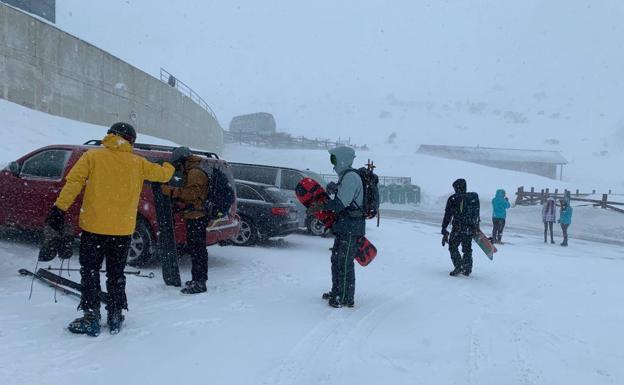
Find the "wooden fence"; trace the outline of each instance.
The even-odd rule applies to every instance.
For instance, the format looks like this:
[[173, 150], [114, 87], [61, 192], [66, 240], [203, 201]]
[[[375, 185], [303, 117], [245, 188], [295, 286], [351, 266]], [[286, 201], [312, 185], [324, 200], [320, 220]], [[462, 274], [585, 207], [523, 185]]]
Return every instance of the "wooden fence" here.
[[596, 190], [592, 190], [591, 194], [587, 192], [583, 193], [578, 190], [578, 189], [574, 192], [567, 190], [563, 190], [561, 193], [557, 188], [552, 191], [547, 188], [536, 191], [534, 187], [531, 187], [529, 191], [525, 191], [524, 185], [517, 189], [515, 205], [532, 205], [541, 204], [543, 205], [548, 198], [552, 198], [556, 200], [563, 199], [580, 202], [586, 202], [596, 207], [600, 207], [604, 209], [610, 209], [624, 214], [624, 208], [616, 207], [617, 206], [624, 206], [624, 202], [618, 202], [610, 200], [609, 196], [620, 195], [622, 194], [612, 194], [611, 190], [607, 193], [602, 195], [601, 199], [592, 199], [587, 198], [596, 195]]

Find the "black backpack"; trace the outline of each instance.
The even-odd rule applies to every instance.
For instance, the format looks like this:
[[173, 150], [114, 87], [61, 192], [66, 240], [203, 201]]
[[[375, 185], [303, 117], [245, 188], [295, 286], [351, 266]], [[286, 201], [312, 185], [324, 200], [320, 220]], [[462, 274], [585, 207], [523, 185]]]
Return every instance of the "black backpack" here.
[[463, 225], [467, 225], [468, 228], [475, 228], [479, 225], [480, 219], [480, 204], [478, 194], [474, 192], [468, 192], [460, 195], [459, 198], [459, 204], [457, 208], [456, 216], [456, 220]]
[[379, 186], [378, 188], [379, 179], [372, 169], [367, 167], [360, 167], [362, 168], [352, 170], [360, 176], [363, 187], [363, 202], [362, 207], [358, 207], [358, 208], [366, 219], [372, 219], [378, 215], [380, 203]]
[[198, 168], [208, 176], [208, 192], [206, 201], [204, 203], [205, 210], [209, 219], [219, 219], [229, 214], [230, 209], [236, 198], [232, 181], [227, 176], [220, 168], [220, 164], [211, 162], [206, 159], [202, 159]]

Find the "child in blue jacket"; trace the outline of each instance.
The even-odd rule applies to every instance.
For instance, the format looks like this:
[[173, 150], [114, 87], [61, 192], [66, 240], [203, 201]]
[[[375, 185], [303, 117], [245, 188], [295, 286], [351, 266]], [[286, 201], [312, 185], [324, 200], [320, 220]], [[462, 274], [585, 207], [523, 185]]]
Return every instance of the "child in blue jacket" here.
[[572, 213], [573, 209], [572, 208], [567, 200], [561, 200], [560, 203], [561, 207], [560, 212], [560, 217], [559, 221], [562, 229], [563, 235], [563, 241], [560, 245], [565, 247], [568, 246], [568, 235], [567, 231], [572, 222]]
[[497, 243], [502, 243], [502, 235], [506, 220], [506, 210], [511, 207], [504, 189], [498, 189], [492, 201], [493, 214], [492, 215], [493, 225], [492, 242]]

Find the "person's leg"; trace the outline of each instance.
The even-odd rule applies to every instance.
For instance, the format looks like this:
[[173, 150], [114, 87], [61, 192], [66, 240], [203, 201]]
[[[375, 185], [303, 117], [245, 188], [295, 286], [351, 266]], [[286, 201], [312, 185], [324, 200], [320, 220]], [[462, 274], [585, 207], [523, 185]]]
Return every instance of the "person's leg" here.
[[473, 265], [472, 250], [472, 234], [463, 234], [461, 241], [463, 257], [462, 260], [462, 273], [467, 276], [471, 274]]
[[548, 226], [548, 222], [545, 221], [543, 222], [544, 226], [544, 243], [547, 243]]
[[500, 223], [498, 235], [498, 241], [499, 243], [502, 242], [502, 237], [506, 222], [506, 220], [501, 218]]
[[563, 240], [562, 244], [563, 246], [567, 246], [568, 244], [568, 235], [567, 231], [569, 226], [568, 224], [561, 224], [561, 226], [563, 234]]
[[339, 253], [340, 246], [343, 241], [341, 235], [336, 234], [334, 242], [332, 249], [331, 259], [331, 265], [332, 287], [330, 293], [330, 298], [333, 298], [339, 295], [340, 291], [340, 283], [341, 271], [342, 265], [340, 259], [340, 251]]
[[492, 220], [493, 224], [492, 236], [492, 240], [495, 242], [498, 238], [498, 229], [499, 223], [497, 218], [493, 218]]
[[355, 277], [354, 260], [357, 247], [357, 237], [353, 235], [349, 235], [347, 239], [346, 249], [343, 256], [343, 262], [345, 275], [343, 282], [344, 289], [342, 297], [342, 304], [345, 305], [352, 306], [354, 302], [355, 286]]
[[114, 312], [121, 313], [122, 309], [128, 309], [127, 298], [125, 290], [126, 284], [126, 278], [124, 274], [124, 269], [126, 265], [131, 238], [130, 236], [102, 236], [107, 237], [105, 246], [106, 262], [106, 273], [107, 279], [106, 284], [109, 297], [109, 302], [106, 308], [109, 313]]
[[191, 220], [186, 220], [187, 238], [187, 242], [188, 252], [190, 253], [192, 264], [192, 280], [198, 282], [205, 283], [208, 278], [208, 254], [206, 246], [206, 231], [207, 221], [205, 217]]
[[99, 294], [101, 290], [100, 281], [100, 272], [104, 258], [104, 245], [100, 235], [83, 231], [81, 237], [79, 257], [82, 291], [81, 301], [79, 307], [84, 311], [93, 311], [99, 314], [100, 308], [100, 301]]
[[553, 232], [554, 222], [549, 222], [549, 227], [550, 233], [551, 243], [555, 243], [554, 241], [554, 237]]
[[454, 268], [454, 270], [450, 272], [450, 275], [455, 276], [461, 273], [462, 267], [462, 259], [461, 255], [459, 251], [459, 247], [461, 243], [461, 237], [459, 233], [452, 230], [449, 239], [449, 251], [450, 255]]

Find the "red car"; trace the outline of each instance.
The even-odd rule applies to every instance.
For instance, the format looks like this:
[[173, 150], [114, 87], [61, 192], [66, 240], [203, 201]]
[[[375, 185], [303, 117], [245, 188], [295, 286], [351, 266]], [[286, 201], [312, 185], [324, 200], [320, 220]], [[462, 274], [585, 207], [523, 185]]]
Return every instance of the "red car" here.
[[[16, 227], [22, 229], [39, 231], [43, 229], [45, 217], [55, 201], [65, 182], [65, 176], [84, 152], [100, 146], [100, 141], [93, 140], [81, 145], [51, 145], [36, 150], [11, 163], [0, 172], [0, 225]], [[142, 191], [138, 207], [137, 225], [132, 237], [131, 246], [128, 258], [128, 264], [138, 266], [152, 261], [155, 256], [158, 227], [152, 193], [150, 186], [146, 183]], [[240, 223], [235, 202], [230, 209], [230, 215], [209, 223], [206, 234], [208, 245], [228, 240], [238, 234]], [[152, 161], [168, 160], [173, 147], [136, 143], [133, 151]], [[206, 157], [224, 172], [234, 185], [234, 180], [228, 163], [219, 159], [216, 154], [206, 152], [192, 151], [196, 155]], [[75, 234], [79, 235], [78, 218], [82, 200], [81, 194], [68, 211], [67, 220], [72, 224]], [[175, 238], [181, 243], [185, 238], [185, 227], [180, 214], [174, 214], [175, 230]]]

